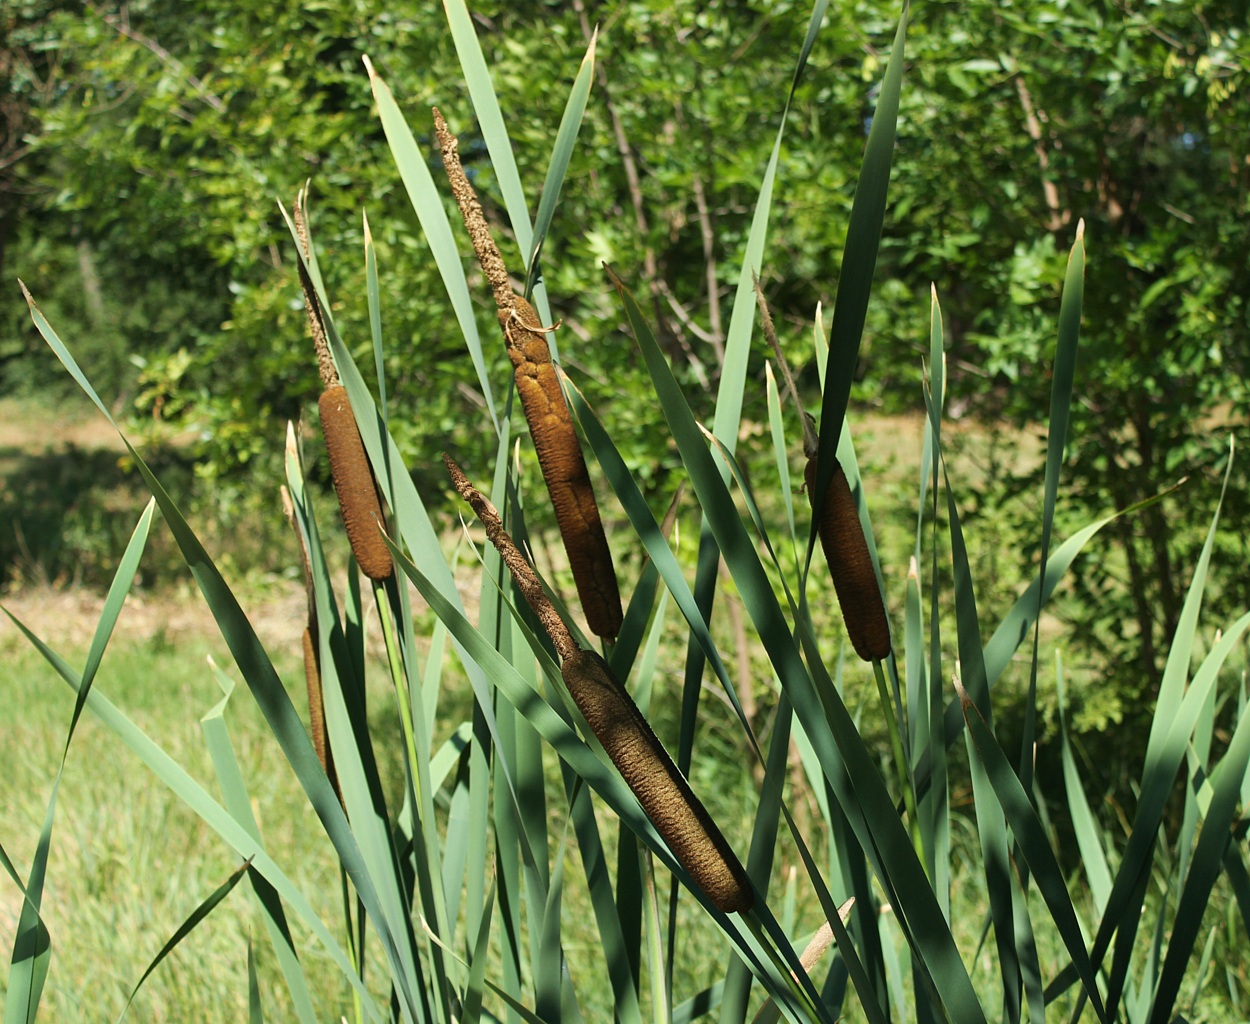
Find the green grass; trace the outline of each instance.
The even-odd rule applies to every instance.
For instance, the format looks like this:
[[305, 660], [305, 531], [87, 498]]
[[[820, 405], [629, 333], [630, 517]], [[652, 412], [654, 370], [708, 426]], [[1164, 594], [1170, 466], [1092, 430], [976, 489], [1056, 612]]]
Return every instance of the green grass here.
[[[232, 852], [103, 725], [86, 714], [71, 747], [61, 790], [45, 900], [45, 920], [54, 937], [53, 962], [40, 1019], [72, 1021], [117, 1020], [131, 989], [169, 936], [238, 864]], [[206, 658], [229, 665], [229, 653], [219, 639], [184, 633], [127, 639], [124, 623], [101, 668], [100, 689], [210, 790], [217, 789], [198, 720], [222, 697]], [[264, 927], [245, 886], [239, 886], [222, 909], [185, 941], [142, 987], [130, 1019], [235, 1021], [247, 1018], [246, 942], [255, 941], [266, 995], [276, 1019], [284, 1019], [285, 990], [264, 939]], [[0, 658], [6, 666], [5, 799], [0, 802], [0, 836], [12, 860], [29, 865], [74, 705], [73, 693], [7, 622], [0, 630]], [[334, 855], [252, 700], [232, 699], [228, 721], [242, 769], [251, 783], [255, 814], [266, 839], [327, 920], [341, 913], [340, 882]], [[345, 984], [305, 929], [295, 926], [296, 942], [309, 964], [308, 973], [327, 1019], [347, 1008]], [[20, 896], [7, 878], [0, 887], [0, 941], [11, 944]], [[293, 698], [303, 693], [302, 665], [293, 642], [278, 662]], [[81, 663], [85, 650], [66, 650], [70, 663]], [[395, 726], [379, 709], [376, 728]], [[172, 595], [173, 609], [187, 596]]]

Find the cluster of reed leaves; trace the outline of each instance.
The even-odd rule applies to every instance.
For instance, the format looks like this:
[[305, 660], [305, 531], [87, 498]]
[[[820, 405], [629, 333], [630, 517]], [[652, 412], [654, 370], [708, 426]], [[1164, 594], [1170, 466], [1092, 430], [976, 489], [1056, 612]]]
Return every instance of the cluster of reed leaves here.
[[[1098, 521], [1058, 544], [1051, 535], [1077, 358], [1085, 240], [1074, 240], [1059, 316], [1037, 575], [986, 639], [941, 440], [945, 383], [941, 310], [933, 300], [913, 561], [904, 586], [886, 591], [895, 624], [891, 655], [873, 664], [893, 754], [885, 758], [863, 741], [842, 694], [846, 645], [816, 629], [812, 596], [829, 594], [815, 529], [794, 506], [790, 463], [798, 447], [772, 376], [767, 380], [771, 435], [784, 523], [768, 523], [735, 459], [756, 298], [785, 118], [784, 110], [742, 263], [710, 431], [697, 421], [640, 307], [616, 277], [622, 308], [703, 515], [692, 585], [603, 423], [567, 378], [560, 378], [593, 460], [630, 526], [613, 538], [646, 550], [642, 571], [622, 587], [626, 614], [604, 661], [646, 710], [667, 609], [676, 606], [687, 643], [676, 764], [690, 774], [705, 676], [721, 688], [741, 727], [744, 758], [758, 765], [757, 804], [744, 860], [754, 894], [749, 910], [725, 914], [695, 884], [577, 715], [547, 637], [513, 590], [498, 552], [482, 548], [478, 622], [470, 622], [454, 573], [438, 532], [390, 434], [375, 256], [366, 225], [367, 296], [375, 357], [374, 392], [335, 329], [313, 246], [291, 230], [321, 309], [328, 347], [389, 517], [387, 542], [396, 570], [363, 587], [353, 572], [339, 604], [294, 433], [288, 438], [286, 488], [307, 559], [317, 660], [336, 785], [332, 783], [254, 628], [178, 505], [133, 447], [129, 449], [153, 496], [122, 558], [82, 671], [20, 627], [77, 693], [66, 752], [83, 709], [90, 709], [240, 856], [239, 869], [190, 916], [149, 970], [246, 878], [264, 918], [296, 1020], [318, 1019], [290, 922], [301, 919], [350, 987], [353, 1019], [578, 1021], [580, 958], [600, 956], [615, 1020], [833, 1021], [852, 1011], [866, 1021], [1027, 1019], [1171, 1020], [1186, 980], [1206, 977], [1216, 934], [1204, 914], [1216, 884], [1232, 889], [1243, 929], [1250, 920], [1250, 890], [1240, 809], [1250, 797], [1250, 727], [1244, 686], [1221, 686], [1221, 669], [1250, 627], [1250, 614], [1227, 626], [1197, 665], [1199, 609], [1217, 522], [1213, 522], [1159, 689], [1135, 813], [1124, 845], [1097, 824], [1061, 729], [1069, 825], [1080, 847], [1080, 870], [1062, 862], [1033, 776], [1034, 690], [1042, 672], [1037, 620], [1074, 558], [1109, 520]], [[205, 727], [221, 792], [212, 796], [93, 685], [159, 507], [249, 688], [333, 846], [343, 877], [343, 922], [326, 926], [260, 834], [224, 721], [232, 683]], [[829, 333], [818, 311], [813, 334], [823, 393], [812, 493], [824, 496], [836, 472], [845, 473], [880, 581], [870, 515], [846, 414], [884, 211], [903, 69], [904, 10], [871, 122]], [[518, 487], [510, 399], [492, 385], [475, 316], [469, 282], [432, 166], [386, 85], [368, 66], [381, 118], [400, 174], [450, 295], [488, 407], [497, 447], [488, 494], [523, 539], [526, 508], [546, 500]], [[465, 4], [447, 0], [448, 23], [526, 270], [526, 289], [544, 323], [554, 323], [539, 260], [591, 85], [593, 41], [572, 88], [534, 221]], [[25, 895], [7, 988], [6, 1022], [35, 1020], [52, 945], [39, 913], [58, 788], [54, 784], [36, 855], [24, 876], [5, 854], [2, 863]], [[752, 730], [713, 637], [718, 567], [723, 559], [774, 675], [766, 743]], [[952, 917], [952, 791], [971, 787], [983, 916], [971, 922]], [[372, 735], [363, 699], [367, 630], [381, 631], [402, 735]], [[724, 977], [697, 992], [674, 991], [678, 922], [723, 945]], [[1022, 747], [1014, 759], [996, 739], [991, 692], [1012, 661], [1030, 675]], [[460, 661], [474, 698], [472, 715], [436, 747], [446, 661]], [[563, 902], [571, 885], [584, 886], [598, 942], [592, 951], [567, 948]], [[378, 773], [379, 745], [403, 744], [405, 775], [401, 805], [389, 805]], [[820, 814], [804, 835], [788, 803], [792, 747]], [[34, 324], [102, 415], [109, 409], [32, 300]], [[783, 840], [797, 850], [805, 870], [797, 879], [779, 880], [775, 853]], [[794, 74], [802, 75], [827, 5], [816, 1]], [[429, 636], [415, 635], [415, 594], [437, 617]], [[798, 922], [796, 900], [820, 906], [821, 930]], [[251, 948], [252, 1020], [264, 1019]], [[1165, 809], [1182, 800], [1179, 832], [1166, 833]], [[384, 979], [365, 977], [366, 952], [386, 963]], [[939, 592], [940, 559], [954, 581], [953, 603]], [[559, 769], [554, 788], [546, 785], [552, 751]]]

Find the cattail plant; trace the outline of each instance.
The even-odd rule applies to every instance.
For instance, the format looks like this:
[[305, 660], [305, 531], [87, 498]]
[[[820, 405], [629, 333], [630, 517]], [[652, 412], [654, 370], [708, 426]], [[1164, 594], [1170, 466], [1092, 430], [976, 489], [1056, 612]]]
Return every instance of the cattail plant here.
[[604, 660], [594, 652], [580, 648], [547, 597], [536, 574], [507, 533], [497, 510], [467, 479], [454, 461], [444, 454], [444, 460], [457, 492], [470, 504], [526, 600], [544, 628], [561, 659], [561, 674], [570, 696], [655, 827], [685, 869], [717, 908], [726, 913], [749, 911], [755, 895], [743, 867], [707, 811], [676, 767], [632, 698]]
[[448, 177], [483, 272], [491, 284], [519, 396], [589, 629], [598, 636], [613, 640], [620, 632], [623, 616], [615, 570], [584, 457], [545, 337], [553, 328], [544, 326], [529, 301], [513, 291], [500, 253], [484, 217], [481, 205], [460, 164], [456, 140], [436, 108], [433, 115]]
[[[346, 389], [341, 383], [330, 352], [322, 311], [310, 278], [301, 261], [299, 271], [323, 389], [318, 404], [331, 475], [351, 549], [363, 573], [374, 582], [386, 581], [393, 573], [392, 559], [382, 535], [384, 520], [376, 486]], [[301, 200], [297, 199], [294, 209], [296, 228], [303, 232], [304, 219]]]
[[[890, 632], [883, 597], [853, 496], [841, 464], [835, 459], [834, 471], [821, 503], [818, 533], [830, 572], [846, 629], [857, 655], [865, 661], [874, 662], [887, 658], [891, 651]], [[812, 418], [800, 405], [792, 376], [779, 344], [767, 303], [756, 279], [755, 288], [765, 334], [776, 356], [788, 390], [802, 418], [806, 462], [804, 471], [805, 489], [813, 512], [817, 507], [816, 495], [818, 455], [818, 441]]]

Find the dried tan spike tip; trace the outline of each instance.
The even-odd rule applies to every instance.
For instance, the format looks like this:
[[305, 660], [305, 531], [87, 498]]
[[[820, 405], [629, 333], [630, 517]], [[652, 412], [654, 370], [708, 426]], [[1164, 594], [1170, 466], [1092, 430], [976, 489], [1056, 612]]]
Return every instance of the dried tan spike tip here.
[[579, 650], [568, 628], [558, 614], [545, 593], [535, 571], [521, 553], [504, 527], [501, 516], [491, 502], [474, 487], [454, 460], [444, 453], [443, 460], [457, 491], [470, 506], [485, 529], [488, 539], [497, 550], [521, 593], [544, 628], [561, 658], [567, 658]]
[[[856, 652], [865, 662], [885, 659], [891, 651], [889, 627], [881, 592], [851, 491], [842, 467], [837, 463], [825, 496], [818, 530], [848, 634]], [[813, 457], [806, 462], [805, 478], [809, 501], [814, 499], [817, 459]]]
[[579, 649], [561, 665], [562, 677], [577, 706], [660, 835], [665, 839], [677, 858], [714, 905], [724, 913], [745, 912], [753, 906], [754, 894], [742, 865], [708, 813], [677, 768], [632, 699], [600, 655]]
[[324, 391], [319, 400], [319, 408], [332, 477], [349, 542], [360, 568], [372, 581], [384, 581], [394, 572], [391, 557], [382, 535], [383, 517], [374, 480], [345, 388], [341, 385], [333, 385]]

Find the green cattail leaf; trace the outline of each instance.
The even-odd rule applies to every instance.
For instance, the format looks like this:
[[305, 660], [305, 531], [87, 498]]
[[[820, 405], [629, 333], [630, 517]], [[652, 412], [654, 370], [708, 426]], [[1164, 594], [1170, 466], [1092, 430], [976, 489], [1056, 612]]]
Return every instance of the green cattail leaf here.
[[248, 986], [249, 990], [249, 1024], [263, 1024], [264, 1019], [259, 980], [252, 941], [249, 934], [247, 953]]
[[[1003, 813], [995, 800], [985, 764], [973, 754], [970, 740], [970, 767], [978, 834], [1001, 977], [1005, 1019], [1013, 1024], [1021, 1020], [1021, 969], [1014, 943], [1015, 931], [1013, 889], [1015, 876], [1009, 860], [1007, 828]], [[962, 686], [972, 697], [981, 717], [992, 732], [989, 695], [977, 609], [969, 561], [953, 490], [947, 476], [945, 485], [953, 566], [955, 611]]]
[[914, 559], [908, 575], [904, 603], [904, 678], [907, 697], [908, 735], [914, 751], [929, 749], [931, 737], [927, 680], [925, 668], [925, 640], [921, 618], [922, 614], [919, 582]]
[[475, 369], [493, 427], [498, 431], [500, 419], [496, 409], [464, 268], [442, 198], [435, 184], [426, 158], [419, 148], [390, 90], [365, 58], [380, 119], [399, 173], [438, 267]]
[[472, 725], [468, 722], [462, 722], [444, 742], [436, 753], [430, 760], [430, 780], [437, 790], [447, 783], [448, 776], [472, 741]]
[[723, 982], [718, 982], [701, 991], [673, 1008], [671, 1024], [693, 1024], [718, 1008], [720, 1004], [723, 987]]
[[[1077, 226], [1077, 236], [1070, 253], [1061, 303], [1056, 351], [1053, 369], [1042, 521], [1040, 535], [1040, 563], [1044, 565], [1049, 556], [1059, 479], [1066, 442], [1073, 389], [1083, 296], [1084, 252], [1084, 221]], [[1040, 643], [1040, 608], [1034, 624], [1033, 649], [1022, 731], [1019, 771], [1022, 784], [1026, 790], [1031, 790], [1036, 731], [1038, 655]]]
[[463, 1007], [460, 1019], [464, 1024], [476, 1024], [481, 1018], [486, 969], [489, 960], [491, 927], [495, 897], [495, 890], [492, 886], [481, 917], [478, 922], [470, 967], [462, 1000]]
[[[1234, 894], [1237, 907], [1240, 912], [1242, 927], [1250, 933], [1250, 873], [1246, 866], [1244, 845], [1234, 844], [1229, 844], [1225, 853], [1224, 864], [1225, 875]], [[1245, 802], [1244, 797], [1242, 801], [1244, 807]]]
[[0, 847], [0, 861], [24, 899], [11, 957], [11, 965], [6, 989], [5, 1024], [34, 1024], [51, 957], [51, 938], [43, 920], [29, 899], [27, 887], [8, 854]]
[[936, 492], [938, 483], [935, 466], [941, 451], [941, 419], [945, 390], [945, 370], [944, 331], [940, 306], [935, 288], [931, 297], [929, 362], [927, 368], [927, 401], [928, 413], [926, 417], [920, 467], [917, 512], [916, 540], [913, 555], [918, 567], [923, 564], [922, 545], [926, 514], [929, 504], [928, 493], [931, 482], [934, 490], [933, 523], [931, 528], [935, 533], [936, 548]]
[[381, 313], [380, 293], [377, 269], [376, 252], [366, 213], [362, 219], [365, 258], [366, 290], [374, 364], [375, 378], [378, 391], [378, 401], [379, 413], [383, 423], [389, 425]]
[[[1015, 928], [1013, 939], [1020, 968], [1028, 1019], [1041, 1021], [1045, 1019], [1046, 1004], [1044, 996], [1042, 972], [1026, 887], [1017, 883], [1011, 890]], [[1052, 834], [1045, 819], [1040, 819], [1045, 833]]]
[[767, 554], [769, 561], [779, 576], [789, 606], [792, 612], [797, 612], [797, 602], [784, 575], [776, 552], [773, 548], [764, 517], [756, 500], [748, 477], [732, 454], [712, 435], [706, 435], [715, 455], [725, 463], [729, 476], [739, 488], [748, 514], [755, 529], [758, 541]]
[[[937, 468], [942, 458], [941, 417], [945, 394], [945, 340], [940, 304], [933, 288], [931, 302], [928, 386], [925, 395], [927, 412], [922, 452], [917, 511], [916, 539], [911, 570], [915, 572], [919, 602], [921, 567], [928, 566], [929, 649], [924, 696], [925, 739], [916, 736], [911, 768], [917, 798], [921, 835], [935, 892], [946, 919], [950, 921], [951, 871], [950, 800], [947, 765], [947, 747], [951, 741], [953, 723], [943, 719], [946, 673], [943, 666], [939, 545], [939, 480]], [[931, 553], [926, 560], [922, 550], [926, 513], [931, 514]], [[920, 648], [920, 608], [914, 608], [916, 646]], [[916, 650], [916, 661], [924, 665], [923, 651]], [[924, 784], [931, 773], [932, 786]], [[907, 654], [910, 664], [912, 657], [910, 645]], [[909, 625], [913, 611], [908, 609]], [[931, 503], [927, 496], [931, 486]]]
[[130, 993], [118, 1021], [125, 1017], [135, 997], [145, 981], [159, 965], [229, 894], [249, 870], [250, 864], [245, 861], [212, 893], [202, 901], [166, 942], [148, 966]]
[[[210, 658], [210, 666], [224, 693], [223, 699], [201, 718], [201, 724], [225, 807], [239, 825], [260, 844], [262, 840], [252, 809], [251, 799], [237, 759], [224, 716], [235, 684]], [[304, 973], [298, 959], [281, 899], [271, 883], [258, 872], [249, 872], [249, 878], [281, 971], [291, 997], [295, 1017], [304, 1024], [315, 1024], [317, 1019]], [[251, 963], [251, 946], [249, 938], [249, 963]]]
[[1090, 954], [1097, 967], [1111, 942], [1112, 934], [1116, 934], [1116, 951], [1108, 983], [1107, 1000], [1108, 1012], [1115, 1013], [1122, 992], [1145, 893], [1145, 880], [1158, 838], [1158, 825], [1147, 825], [1170, 792], [1190, 732], [1177, 736], [1176, 722], [1185, 697], [1185, 685], [1197, 629], [1197, 623], [1221, 509], [1233, 465], [1230, 438], [1230, 456], [1219, 501], [1188, 590], [1166, 662], [1146, 750], [1139, 800], [1128, 844], [1114, 882], [1108, 903]]
[[1048, 439], [1043, 514], [1041, 526], [1041, 558], [1043, 563], [1048, 556], [1060, 473], [1062, 465], [1073, 393], [1083, 297], [1085, 258], [1084, 221], [1078, 224], [1076, 237], [1069, 255], [1060, 308], [1057, 343], [1052, 375], [1051, 401], [1048, 422]]
[[[118, 431], [134, 463], [153, 494], [243, 676], [332, 841], [365, 904], [381, 919], [379, 899], [355, 840], [288, 695], [253, 628], [223, 577], [180, 511], [141, 456]], [[35, 324], [76, 381], [85, 382], [81, 369], [41, 315]], [[222, 834], [245, 858], [255, 851], [255, 842], [231, 825], [232, 839]], [[399, 963], [399, 942], [385, 926], [380, 932], [387, 955]], [[175, 790], [185, 802], [191, 803], [185, 783]], [[102, 410], [98, 395], [87, 385], [84, 390]], [[80, 680], [71, 672], [66, 678], [78, 690]], [[405, 982], [400, 987], [405, 1000], [413, 995]], [[208, 811], [193, 806], [202, 817]], [[242, 842], [246, 849], [240, 849], [235, 840]]]
[[[470, 13], [464, 0], [444, 0], [444, 11], [468, 90], [474, 113], [477, 118], [518, 246], [524, 255], [533, 252], [533, 233], [523, 186], [507, 130], [506, 121], [497, 98], [486, 59], [480, 47]], [[545, 318], [550, 313], [546, 308], [539, 307]]]
[[561, 939], [561, 914], [564, 870], [568, 833], [567, 820], [554, 856], [554, 865], [544, 904], [538, 920], [538, 944], [534, 967], [535, 1012], [554, 1022], [580, 1023], [582, 1019], [566, 964]]
[[[984, 648], [985, 674], [991, 686], [996, 682], [1031, 629], [1038, 607], [1038, 592], [1041, 591], [1043, 606], [1079, 553], [1093, 536], [1109, 523], [1122, 516], [1129, 515], [1151, 505], [1172, 493], [1174, 488], [1085, 526], [1057, 548], [1048, 561], [1045, 572], [1039, 574], [1019, 596]], [[957, 701], [949, 701], [942, 716], [946, 746], [950, 746], [962, 732], [963, 721]], [[923, 751], [916, 770], [918, 792], [926, 791], [931, 781], [931, 751]], [[931, 670], [931, 679], [942, 678]]]
[[1094, 966], [1086, 951], [1079, 923], [1060, 867], [1041, 822], [988, 724], [978, 710], [969, 692], [959, 685], [963, 709], [971, 740], [1018, 843], [1018, 848], [1027, 861], [1061, 938], [1100, 1020], [1109, 1020], [1099, 993]]
[[904, 53], [909, 3], [904, 3], [867, 141], [847, 233], [831, 325], [829, 362], [820, 415], [820, 442], [811, 532], [809, 536], [808, 559], [814, 548], [824, 495], [834, 474], [837, 436], [841, 433], [859, 352], [883, 222], [894, 146], [904, 64]]
[[[785, 784], [788, 778], [789, 741], [793, 716], [792, 707], [783, 695], [773, 716], [773, 726], [765, 772], [753, 826], [749, 853], [745, 867], [758, 890], [766, 896], [772, 871]], [[729, 963], [726, 973], [720, 1019], [723, 1024], [743, 1020], [746, 1014], [751, 982], [750, 972], [740, 960], [734, 959]]]
[[6, 1001], [5, 1021], [33, 1021], [37, 1012], [49, 964], [50, 939], [40, 913], [58, 794], [70, 746], [84, 707], [127, 595], [132, 587], [150, 531], [155, 502], [149, 501], [138, 521], [115, 573], [98, 620], [80, 679], [76, 698], [60, 760], [51, 790], [29, 874], [22, 888], [25, 897], [16, 927]]
[[[628, 945], [623, 925], [621, 903], [640, 908], [642, 892], [614, 892], [607, 866], [606, 856], [588, 789], [575, 777], [565, 777], [566, 789], [569, 793], [570, 813], [575, 830], [598, 935], [603, 948], [603, 963], [613, 992], [614, 1020], [627, 1024], [641, 1024], [642, 1016], [631, 965], [637, 961], [638, 949]], [[637, 860], [636, 847], [632, 834], [622, 827], [619, 842], [628, 845]]]
[[781, 497], [790, 539], [796, 563], [796, 571], [801, 571], [801, 559], [798, 553], [798, 544], [789, 460], [789, 447], [786, 441], [781, 401], [771, 362], [765, 364], [766, 378], [766, 402], [768, 410], [770, 434], [773, 448], [773, 460], [777, 470], [778, 481], [777, 492]]
[[754, 283], [761, 270], [776, 173], [789, 110], [823, 20], [828, 0], [818, 0], [813, 6], [785, 105], [782, 110], [774, 143], [757, 198], [739, 276], [726, 337], [724, 362], [721, 367], [712, 432], [732, 454], [736, 449], [751, 337], [755, 319], [756, 303]]
[[[755, 312], [754, 282], [760, 276], [775, 180], [788, 113], [824, 17], [828, 0], [815, 0], [769, 160], [764, 173], [751, 222], [730, 317], [717, 392], [712, 432], [732, 455], [736, 448]], [[689, 770], [702, 681], [705, 654], [703, 648], [692, 641], [688, 646], [683, 685], [683, 698], [677, 764], [682, 771]], [[715, 597], [720, 556], [713, 535], [705, 523], [701, 527], [693, 595], [702, 620], [710, 619]]]
[[1056, 673], [1061, 753], [1069, 816], [1080, 853], [1080, 857], [1096, 914], [1102, 916], [1112, 885], [1111, 876], [1104, 849], [1101, 831], [1086, 798], [1082, 782], [1071, 747], [1065, 712], [1065, 679], [1061, 655], [1056, 653]]
[[[597, 37], [597, 28], [593, 34], [570, 93], [556, 137], [537, 211], [533, 240], [527, 253], [525, 282], [523, 293], [528, 298], [541, 277], [539, 261], [543, 245], [552, 221], [583, 118], [593, 78]], [[553, 350], [553, 359], [558, 354]]]

